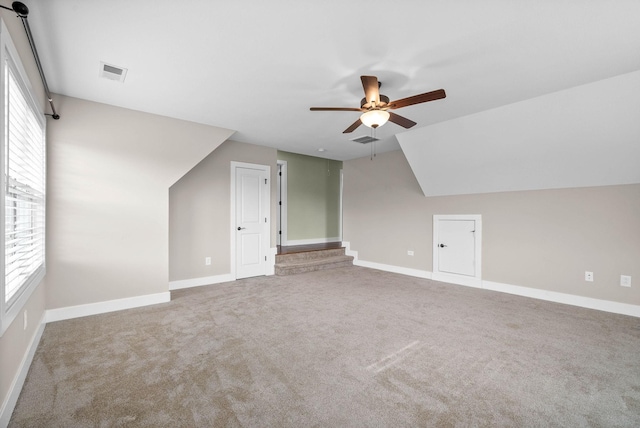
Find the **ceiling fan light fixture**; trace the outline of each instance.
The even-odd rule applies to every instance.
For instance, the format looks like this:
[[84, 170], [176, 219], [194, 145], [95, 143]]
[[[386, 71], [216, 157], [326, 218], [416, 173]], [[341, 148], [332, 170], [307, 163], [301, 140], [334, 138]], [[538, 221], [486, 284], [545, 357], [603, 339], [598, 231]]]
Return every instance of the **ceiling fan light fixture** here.
[[380, 83], [376, 76], [361, 76], [361, 80], [365, 94], [365, 96], [361, 101], [360, 108], [336, 107], [311, 107], [310, 111], [355, 111], [362, 112], [360, 118], [343, 131], [343, 134], [351, 133], [361, 125], [375, 129], [383, 125], [390, 120], [395, 124], [407, 129], [417, 125], [417, 123], [395, 113], [390, 113], [386, 110], [393, 110], [408, 106], [438, 100], [446, 97], [445, 89], [440, 89], [433, 91], [396, 100], [390, 102], [388, 97], [379, 93]]
[[362, 114], [360, 117], [361, 122], [366, 126], [372, 128], [377, 128], [385, 124], [389, 119], [390, 113], [384, 110], [371, 110]]

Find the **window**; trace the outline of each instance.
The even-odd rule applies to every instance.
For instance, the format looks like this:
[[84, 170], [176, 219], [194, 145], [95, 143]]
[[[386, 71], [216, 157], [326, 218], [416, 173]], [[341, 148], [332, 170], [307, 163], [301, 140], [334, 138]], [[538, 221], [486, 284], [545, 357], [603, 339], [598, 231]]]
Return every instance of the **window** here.
[[36, 102], [32, 91], [9, 36], [3, 21], [0, 34], [1, 58], [1, 87], [2, 101], [1, 140], [2, 144], [0, 174], [3, 193], [0, 202], [5, 221], [4, 234], [2, 234], [2, 286], [0, 303], [2, 315], [1, 329], [2, 334], [16, 317], [33, 290], [43, 278], [45, 269], [45, 168], [46, 156], [45, 119]]

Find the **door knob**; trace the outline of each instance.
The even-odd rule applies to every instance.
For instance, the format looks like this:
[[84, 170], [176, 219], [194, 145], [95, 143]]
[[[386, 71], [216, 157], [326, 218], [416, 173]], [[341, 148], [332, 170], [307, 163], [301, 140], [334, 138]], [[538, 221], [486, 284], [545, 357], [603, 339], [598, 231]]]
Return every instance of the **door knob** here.
[[237, 229], [238, 231], [246, 229], [247, 228], [241, 227], [237, 227]]
[[441, 243], [440, 245], [439, 243], [439, 247], [444, 248], [442, 247], [447, 247], [447, 245]]

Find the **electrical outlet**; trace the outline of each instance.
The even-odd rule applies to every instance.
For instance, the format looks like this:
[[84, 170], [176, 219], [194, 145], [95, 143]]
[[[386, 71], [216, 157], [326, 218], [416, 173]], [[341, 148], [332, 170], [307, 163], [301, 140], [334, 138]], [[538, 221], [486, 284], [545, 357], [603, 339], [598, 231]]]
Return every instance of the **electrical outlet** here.
[[25, 330], [27, 329], [28, 321], [27, 311], [26, 309], [23, 313], [23, 330]]
[[594, 281], [594, 277], [593, 272], [585, 271], [585, 281], [592, 282]]
[[407, 253], [408, 256], [414, 256], [414, 251], [410, 250], [408, 250]]
[[211, 265], [211, 257], [206, 257], [205, 260], [205, 265]]
[[631, 287], [631, 276], [623, 275], [621, 275], [620, 278], [620, 286], [625, 287]]

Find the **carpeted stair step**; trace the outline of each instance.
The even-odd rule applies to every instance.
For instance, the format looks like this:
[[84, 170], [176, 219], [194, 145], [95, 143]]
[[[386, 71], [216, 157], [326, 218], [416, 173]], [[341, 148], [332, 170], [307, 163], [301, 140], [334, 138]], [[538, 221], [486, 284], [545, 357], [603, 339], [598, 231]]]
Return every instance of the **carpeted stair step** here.
[[345, 255], [345, 248], [336, 249], [312, 251], [280, 255], [276, 255], [275, 275], [290, 275], [320, 270], [351, 266], [353, 265], [353, 257]]

